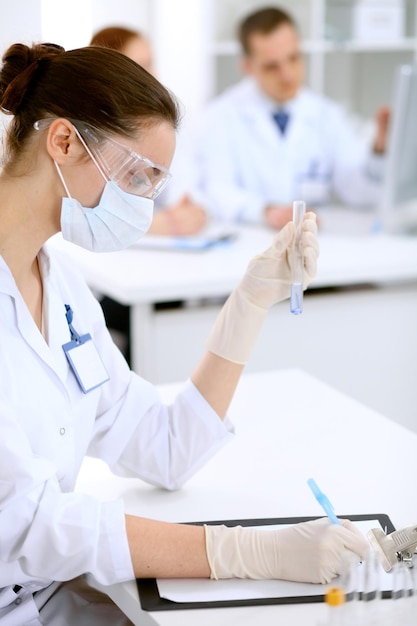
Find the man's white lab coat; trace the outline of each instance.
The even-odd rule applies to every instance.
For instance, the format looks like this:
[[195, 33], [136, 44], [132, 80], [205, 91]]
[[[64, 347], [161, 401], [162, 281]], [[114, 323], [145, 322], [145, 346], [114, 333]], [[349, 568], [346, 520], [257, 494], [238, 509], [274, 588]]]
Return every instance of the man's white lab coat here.
[[[70, 580], [85, 572], [91, 572], [103, 585], [134, 578], [126, 534], [123, 501], [102, 502], [73, 490], [81, 463], [86, 454], [104, 459], [115, 473], [125, 476], [137, 476], [150, 483], [170, 489], [178, 487], [230, 438], [230, 425], [221, 421], [189, 380], [171, 407], [162, 404], [154, 387], [130, 371], [107, 331], [101, 309], [80, 275], [70, 261], [46, 245], [39, 255], [44, 289], [44, 316], [46, 341], [38, 329], [17, 288], [8, 266], [0, 256], [0, 572], [0, 624], [28, 623], [38, 615], [31, 594], [55, 581]], [[61, 347], [71, 339], [65, 312], [65, 304], [69, 304], [74, 312], [73, 326], [80, 335], [90, 333], [111, 379], [86, 395], [82, 392]], [[15, 610], [25, 615], [22, 621], [14, 621]], [[17, 598], [13, 588], [16, 584], [22, 587]]]
[[196, 126], [194, 143], [195, 165], [198, 172], [197, 189], [215, 217], [233, 221], [260, 222], [267, 204], [290, 204], [297, 199], [306, 201], [312, 207], [328, 204], [331, 192], [349, 205], [373, 205], [378, 201], [380, 190], [379, 184], [382, 171], [382, 159], [371, 154], [366, 142], [359, 139], [341, 108], [332, 101], [304, 88], [286, 108], [290, 115], [287, 131], [283, 136], [272, 116], [279, 106], [264, 95], [251, 78], [246, 78], [228, 89], [206, 106]]

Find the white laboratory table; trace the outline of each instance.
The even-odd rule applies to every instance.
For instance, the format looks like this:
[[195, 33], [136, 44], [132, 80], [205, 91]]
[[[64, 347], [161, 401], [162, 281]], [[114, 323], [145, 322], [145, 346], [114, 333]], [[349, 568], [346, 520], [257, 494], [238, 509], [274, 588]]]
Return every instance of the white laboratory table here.
[[[415, 320], [417, 316], [417, 237], [396, 235], [369, 234], [369, 216], [332, 212], [332, 225], [327, 229], [326, 215], [321, 221], [318, 275], [306, 294], [304, 315], [290, 316], [287, 302], [274, 307], [269, 314], [248, 366], [248, 372], [287, 367], [300, 367], [359, 400], [417, 430], [414, 407], [417, 403], [417, 339]], [[190, 374], [203, 350], [204, 341], [220, 308], [211, 299], [226, 297], [239, 281], [250, 258], [270, 245], [274, 232], [263, 228], [241, 227], [234, 242], [202, 252], [154, 251], [134, 248], [114, 253], [94, 254], [55, 238], [57, 245], [67, 250], [78, 262], [87, 281], [93, 289], [123, 304], [131, 305], [131, 349], [133, 369], [155, 384], [182, 380]], [[167, 311], [155, 311], [154, 303], [184, 300], [193, 305]]]
[[[147, 250], [133, 247], [116, 253], [93, 253], [58, 239], [58, 244], [77, 260], [89, 285], [100, 293], [132, 307], [132, 367], [147, 378], [151, 378], [157, 366], [153, 361], [152, 331], [153, 303], [181, 300], [192, 300], [227, 296], [237, 284], [243, 273], [249, 260], [270, 245], [274, 235], [269, 229], [255, 227], [239, 227], [235, 241], [203, 252], [190, 252]], [[376, 284], [381, 285], [404, 283], [413, 283], [417, 281], [417, 237], [385, 235], [341, 235], [323, 233], [319, 238], [320, 250], [318, 273], [310, 289]]]
[[[373, 411], [300, 370], [283, 370], [243, 375], [229, 412], [236, 429], [235, 439], [225, 447], [179, 491], [169, 492], [154, 488], [136, 479], [116, 478], [106, 467], [88, 458], [80, 473], [77, 489], [104, 499], [124, 498], [126, 512], [174, 522], [294, 516], [321, 516], [322, 512], [306, 484], [308, 478], [313, 476], [330, 498], [338, 515], [377, 513], [387, 513], [397, 529], [417, 521], [417, 508], [414, 495], [417, 470], [417, 434]], [[137, 625], [158, 624], [162, 626], [213, 626], [257, 625], [316, 626], [327, 608], [321, 603], [151, 612], [141, 612], [134, 581], [105, 588], [107, 592]], [[179, 389], [177, 385], [161, 386], [162, 396], [168, 400]]]

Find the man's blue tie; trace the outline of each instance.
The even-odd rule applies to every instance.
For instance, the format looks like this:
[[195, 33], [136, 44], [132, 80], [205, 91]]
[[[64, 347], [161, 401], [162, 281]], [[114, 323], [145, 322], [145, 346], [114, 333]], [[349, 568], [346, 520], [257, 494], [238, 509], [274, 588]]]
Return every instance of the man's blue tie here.
[[282, 135], [284, 135], [286, 130], [289, 119], [289, 115], [286, 111], [282, 110], [279, 111], [273, 114], [273, 117], [276, 123], [280, 130]]

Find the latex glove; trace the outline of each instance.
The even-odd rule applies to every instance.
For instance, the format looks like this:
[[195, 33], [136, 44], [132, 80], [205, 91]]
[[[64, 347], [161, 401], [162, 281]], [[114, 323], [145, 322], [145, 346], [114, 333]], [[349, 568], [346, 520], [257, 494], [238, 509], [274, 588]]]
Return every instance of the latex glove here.
[[[276, 303], [290, 297], [291, 271], [291, 259], [293, 251], [295, 230], [293, 222], [289, 222], [275, 237], [271, 247], [251, 260], [244, 276], [224, 305], [206, 342], [207, 350], [236, 363], [244, 364], [248, 361], [258, 335], [269, 308]], [[315, 275], [319, 248], [317, 238], [316, 215], [312, 212], [307, 212], [301, 225], [301, 239], [304, 256], [304, 289], [311, 282]]]
[[341, 520], [341, 525], [333, 524], [326, 517], [318, 520], [296, 524], [287, 528], [270, 531], [253, 528], [217, 526], [205, 525], [207, 555], [211, 571], [211, 578], [218, 579], [229, 578], [276, 579], [314, 583], [328, 583], [352, 564], [352, 557], [356, 554], [359, 560], [365, 558], [369, 550], [369, 543], [356, 527], [348, 520]]

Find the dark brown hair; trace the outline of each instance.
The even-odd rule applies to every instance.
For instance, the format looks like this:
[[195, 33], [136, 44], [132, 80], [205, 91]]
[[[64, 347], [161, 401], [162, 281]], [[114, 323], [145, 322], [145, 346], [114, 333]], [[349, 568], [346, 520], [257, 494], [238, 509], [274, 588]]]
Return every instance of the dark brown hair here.
[[288, 25], [297, 30], [295, 20], [285, 11], [276, 7], [266, 7], [248, 15], [240, 24], [238, 28], [238, 38], [243, 50], [246, 55], [250, 55], [250, 39], [251, 35], [258, 33], [266, 35], [277, 29], [284, 25]]
[[112, 26], [101, 29], [94, 34], [89, 45], [95, 46], [99, 46], [113, 49], [122, 52], [131, 40], [137, 38], [144, 39], [141, 33], [124, 27]]
[[18, 156], [23, 149], [26, 140], [33, 130], [33, 125], [36, 121], [49, 117], [62, 117], [76, 119], [87, 123], [109, 134], [121, 134], [127, 137], [134, 135], [143, 128], [165, 120], [176, 128], [179, 122], [178, 106], [172, 94], [151, 75], [129, 58], [114, 50], [98, 47], [89, 47], [65, 51], [62, 47], [51, 44], [35, 44], [31, 47], [19, 43], [11, 45], [2, 57], [3, 64], [0, 73], [0, 109], [15, 116], [8, 129], [6, 147], [10, 157]]

